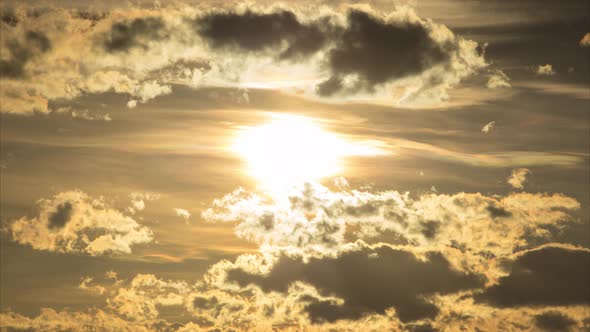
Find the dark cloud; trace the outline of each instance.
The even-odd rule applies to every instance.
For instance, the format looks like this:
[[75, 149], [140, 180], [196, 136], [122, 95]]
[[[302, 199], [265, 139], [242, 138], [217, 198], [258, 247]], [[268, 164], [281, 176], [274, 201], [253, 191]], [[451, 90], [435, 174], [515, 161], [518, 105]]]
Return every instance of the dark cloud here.
[[333, 76], [321, 83], [316, 86], [316, 91], [319, 95], [324, 96], [329, 96], [334, 94], [343, 89], [343, 83], [341, 78], [336, 76]]
[[108, 14], [104, 12], [97, 12], [82, 10], [77, 10], [72, 13], [72, 16], [83, 20], [87, 20], [92, 22], [92, 26], [95, 26], [98, 21], [102, 20], [107, 17]]
[[425, 323], [425, 324], [418, 325], [414, 325], [408, 326], [410, 332], [436, 332], [439, 330], [435, 328], [429, 323]]
[[73, 205], [69, 202], [65, 202], [58, 205], [55, 212], [50, 215], [48, 219], [49, 222], [48, 227], [50, 229], [62, 229], [71, 218], [72, 213], [73, 209]]
[[426, 221], [422, 223], [422, 231], [421, 231], [424, 236], [429, 239], [433, 239], [436, 235], [441, 225], [439, 221], [429, 220], [431, 221]]
[[1, 13], [0, 17], [0, 21], [9, 25], [10, 26], [15, 27], [19, 22], [19, 20], [15, 13], [13, 9], [6, 9]]
[[236, 48], [248, 51], [261, 51], [279, 48], [284, 44], [288, 45], [279, 55], [279, 59], [292, 59], [313, 54], [323, 47], [327, 40], [327, 31], [323, 30], [318, 22], [303, 25], [292, 11], [283, 10], [267, 14], [248, 11], [244, 13], [213, 13], [197, 19], [194, 23], [198, 33], [208, 41], [213, 48]]
[[149, 41], [155, 41], [165, 39], [168, 35], [164, 22], [160, 18], [152, 17], [148, 17], [144, 18], [137, 18], [131, 21], [121, 22], [114, 23], [111, 28], [104, 41], [104, 48], [109, 52], [124, 52], [136, 47], [140, 47], [146, 49]]
[[218, 299], [215, 297], [208, 298], [199, 296], [194, 298], [193, 302], [193, 306], [196, 308], [207, 309], [212, 309], [216, 307], [219, 303]]
[[568, 316], [558, 311], [548, 311], [535, 316], [535, 324], [540, 328], [545, 331], [560, 332], [565, 332], [570, 331], [571, 327], [575, 326], [575, 321]]
[[329, 300], [321, 300], [310, 297], [302, 297], [302, 301], [309, 302], [304, 308], [309, 317], [310, 321], [315, 324], [326, 322], [333, 322], [341, 319], [358, 320], [363, 316], [363, 312], [362, 308], [356, 308], [344, 305], [345, 306], [339, 305], [333, 301]]
[[486, 302], [498, 307], [509, 307], [531, 305], [586, 305], [590, 303], [590, 251], [586, 249], [573, 249], [551, 246], [547, 246], [528, 251], [516, 258], [511, 264], [511, 273], [507, 276], [500, 278], [499, 283], [487, 289], [481, 294], [476, 296], [476, 300], [480, 302]]
[[492, 218], [497, 218], [512, 217], [512, 212], [508, 211], [503, 208], [490, 205], [486, 207], [486, 209]]
[[[257, 13], [250, 11], [242, 13], [225, 12], [206, 15], [195, 20], [194, 25], [200, 35], [206, 39], [212, 48], [232, 48], [244, 51], [278, 51], [278, 59], [297, 59], [310, 56], [320, 50], [325, 50], [327, 54], [326, 66], [331, 72], [331, 77], [316, 86], [316, 91], [320, 96], [329, 96], [341, 92], [373, 91], [375, 87], [389, 81], [419, 74], [435, 65], [450, 61], [450, 54], [458, 47], [450, 43], [441, 43], [433, 40], [428, 29], [422, 23], [402, 21], [396, 22], [386, 21], [363, 11], [353, 10], [348, 12], [346, 25], [336, 23], [331, 17], [327, 16], [308, 22], [303, 22], [291, 11], [284, 10], [273, 13]], [[349, 75], [355, 76], [358, 80], [352, 85], [344, 86], [343, 78]]]
[[243, 287], [250, 284], [255, 284], [265, 291], [287, 292], [290, 285], [296, 281], [306, 282], [316, 287], [322, 295], [339, 297], [345, 301], [343, 305], [324, 300], [313, 300], [304, 307], [313, 322], [332, 321], [343, 319], [356, 319], [368, 313], [384, 313], [387, 308], [394, 307], [401, 321], [410, 321], [426, 318], [433, 318], [438, 314], [438, 308], [423, 297], [435, 293], [449, 293], [482, 286], [483, 282], [481, 277], [471, 274], [466, 274], [453, 270], [446, 258], [441, 253], [431, 252], [426, 255], [428, 261], [421, 261], [410, 252], [383, 245], [375, 248], [364, 247], [354, 251], [348, 251], [335, 258], [312, 258], [306, 263], [299, 258], [281, 256], [267, 275], [255, 275], [240, 269], [228, 270], [228, 281], [237, 283]]
[[10, 54], [10, 59], [0, 59], [0, 75], [12, 78], [22, 78], [25, 73], [25, 66], [30, 59], [39, 54], [47, 52], [51, 47], [51, 43], [45, 34], [35, 31], [26, 31], [23, 41], [16, 40], [12, 40], [7, 43], [7, 49]]
[[[318, 92], [336, 92], [332, 89], [326, 89], [326, 83], [344, 75], [358, 75], [360, 81], [354, 89], [372, 91], [376, 85], [383, 84], [390, 80], [397, 79], [420, 73], [435, 65], [449, 60], [449, 54], [454, 46], [450, 44], [446, 45], [441, 45], [433, 40], [424, 26], [416, 23], [402, 22], [386, 22], [363, 11], [353, 10], [348, 13], [348, 24], [336, 46], [329, 54], [329, 66], [333, 74], [332, 78], [319, 86]], [[328, 87], [335, 87], [333, 83]]]

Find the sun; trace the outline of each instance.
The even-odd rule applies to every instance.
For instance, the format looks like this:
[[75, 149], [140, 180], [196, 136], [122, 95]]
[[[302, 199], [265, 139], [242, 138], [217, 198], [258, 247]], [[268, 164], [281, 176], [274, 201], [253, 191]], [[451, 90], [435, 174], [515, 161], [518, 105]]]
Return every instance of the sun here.
[[317, 120], [301, 116], [274, 114], [268, 123], [254, 127], [245, 127], [239, 133], [232, 149], [247, 161], [249, 172], [265, 189], [274, 190], [280, 190], [304, 182], [317, 181], [323, 178], [336, 175], [342, 171], [342, 161], [344, 157], [355, 155], [372, 155], [381, 153], [378, 149], [367, 144], [350, 142], [340, 136], [323, 129]]

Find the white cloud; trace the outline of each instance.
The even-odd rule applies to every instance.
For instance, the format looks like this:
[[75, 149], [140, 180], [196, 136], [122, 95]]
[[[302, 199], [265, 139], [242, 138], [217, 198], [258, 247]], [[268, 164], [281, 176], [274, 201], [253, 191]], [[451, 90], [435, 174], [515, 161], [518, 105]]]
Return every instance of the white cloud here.
[[187, 220], [189, 219], [191, 215], [187, 210], [180, 208], [174, 208], [175, 214], [180, 217], [185, 218], [183, 219]]
[[495, 121], [491, 121], [482, 127], [481, 131], [487, 134], [488, 133], [490, 133], [495, 127], [496, 123]]
[[528, 169], [526, 168], [519, 168], [514, 170], [513, 170], [507, 181], [511, 186], [517, 189], [522, 189], [524, 188], [524, 184], [526, 180], [528, 175], [533, 173]]
[[101, 198], [95, 199], [80, 191], [69, 191], [56, 194], [52, 199], [41, 199], [38, 203], [39, 213], [33, 217], [23, 217], [10, 224], [8, 229], [14, 240], [20, 243], [29, 245], [35, 249], [42, 250], [72, 253], [84, 253], [92, 255], [99, 255], [109, 253], [131, 253], [131, 246], [136, 244], [147, 243], [153, 239], [152, 231], [131, 218], [112, 208]]
[[132, 99], [127, 102], [127, 107], [131, 109], [135, 108], [137, 105], [138, 101], [133, 99]]
[[551, 64], [547, 64], [543, 65], [540, 65], [537, 69], [536, 73], [539, 75], [543, 75], [550, 76], [555, 75], [555, 72]]
[[92, 285], [93, 279], [92, 277], [84, 277], [78, 287], [81, 289], [97, 295], [102, 295], [104, 294], [106, 290], [104, 286], [98, 285]]
[[145, 192], [145, 193], [138, 192], [130, 193], [131, 202], [131, 206], [127, 208], [128, 213], [134, 214], [145, 209], [146, 206], [145, 201], [151, 201], [156, 200], [160, 198], [160, 195], [156, 193]]
[[[514, 193], [504, 197], [483, 195], [479, 193], [459, 193], [451, 195], [428, 193], [413, 199], [410, 194], [394, 191], [374, 192], [353, 190], [347, 191], [332, 191], [318, 184], [308, 184], [294, 188], [285, 196], [269, 197], [239, 189], [213, 202], [212, 207], [202, 212], [204, 220], [215, 222], [237, 222], [235, 229], [237, 236], [257, 243], [263, 248], [282, 247], [312, 253], [326, 253], [346, 243], [345, 232], [353, 225], [358, 226], [357, 236], [366, 239], [377, 237], [384, 233], [391, 232], [400, 236], [403, 241], [422, 246], [447, 246], [460, 244], [476, 252], [492, 252], [497, 255], [510, 254], [515, 248], [526, 244], [525, 235], [531, 232], [541, 237], [549, 236], [541, 226], [546, 225], [558, 226], [576, 221], [568, 212], [579, 208], [579, 204], [575, 199], [561, 195], [549, 195], [522, 193]], [[537, 212], [531, 213], [529, 205], [538, 206]]]
[[128, 287], [121, 287], [116, 290], [113, 297], [108, 300], [108, 306], [120, 315], [130, 320], [139, 321], [153, 320], [159, 316], [158, 306], [186, 306], [188, 299], [187, 295], [192, 288], [186, 282], [178, 281], [170, 281], [159, 279], [152, 274], [137, 274], [132, 280]]

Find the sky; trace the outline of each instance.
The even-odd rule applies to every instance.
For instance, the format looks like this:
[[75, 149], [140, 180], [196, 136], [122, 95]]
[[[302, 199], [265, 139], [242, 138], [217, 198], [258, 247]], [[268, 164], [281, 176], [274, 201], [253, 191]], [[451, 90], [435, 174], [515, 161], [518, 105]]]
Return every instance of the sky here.
[[381, 0], [271, 1], [21, 1], [3, 0], [0, 11], [0, 331], [587, 331], [590, 327], [590, 5], [588, 1]]

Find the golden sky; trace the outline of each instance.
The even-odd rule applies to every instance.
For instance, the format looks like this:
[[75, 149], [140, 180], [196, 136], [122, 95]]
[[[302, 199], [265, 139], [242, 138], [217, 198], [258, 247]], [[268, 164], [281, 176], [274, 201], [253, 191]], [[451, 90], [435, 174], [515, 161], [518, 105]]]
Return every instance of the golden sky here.
[[4, 1], [0, 5], [0, 331], [588, 331], [590, 324], [590, 7], [588, 1], [487, 1], [479, 0], [271, 1]]

